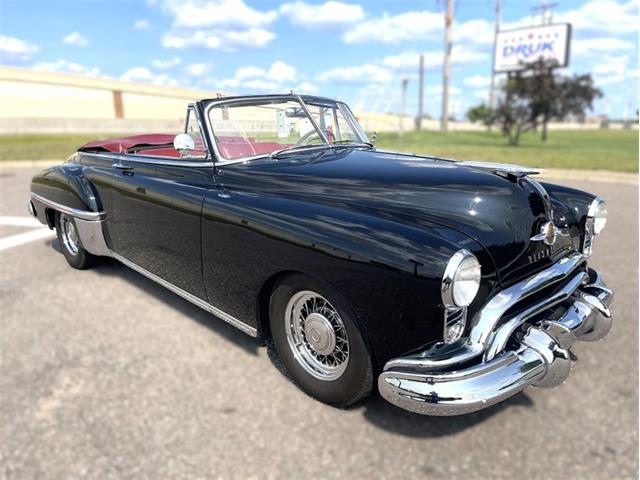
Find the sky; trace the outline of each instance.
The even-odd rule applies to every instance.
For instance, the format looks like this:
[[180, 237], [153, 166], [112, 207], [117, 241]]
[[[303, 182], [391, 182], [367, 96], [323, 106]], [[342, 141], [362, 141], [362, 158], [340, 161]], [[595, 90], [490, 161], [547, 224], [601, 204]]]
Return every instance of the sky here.
[[[296, 91], [342, 99], [359, 111], [398, 112], [400, 107], [401, 78], [409, 78], [406, 111], [415, 115], [418, 102], [417, 70], [419, 53], [425, 54], [425, 113], [436, 118], [440, 116], [441, 102], [445, 0], [369, 0], [365, 2], [265, 0], [139, 0], [98, 0], [70, 1], [0, 0], [0, 64], [28, 68], [241, 94]], [[552, 12], [552, 23], [570, 22], [573, 30], [569, 67], [559, 70], [565, 74], [591, 73], [605, 96], [597, 101], [593, 112], [618, 119], [634, 116], [638, 108], [638, 52], [639, 0], [556, 0]], [[455, 0], [454, 5], [453, 43], [450, 97], [452, 115], [461, 118], [468, 108], [487, 101], [493, 43], [495, 0]], [[501, 29], [507, 29], [540, 24], [539, 0], [502, 0]]]

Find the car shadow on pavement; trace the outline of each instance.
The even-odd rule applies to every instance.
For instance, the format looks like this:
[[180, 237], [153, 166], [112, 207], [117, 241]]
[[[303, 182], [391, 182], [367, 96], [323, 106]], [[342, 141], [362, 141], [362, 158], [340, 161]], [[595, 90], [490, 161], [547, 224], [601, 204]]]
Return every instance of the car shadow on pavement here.
[[[253, 355], [258, 355], [258, 350], [261, 345], [259, 340], [249, 336], [216, 316], [205, 311], [149, 279], [141, 274], [110, 258], [101, 258], [92, 270], [102, 275], [117, 276], [126, 280], [147, 294], [161, 301], [179, 312], [209, 329], [245, 351]], [[56, 239], [52, 243], [53, 249], [60, 250]]]
[[449, 436], [463, 431], [487, 420], [497, 414], [501, 414], [507, 409], [514, 407], [522, 407], [531, 408], [536, 404], [524, 393], [520, 393], [498, 404], [474, 413], [458, 416], [425, 416], [404, 410], [391, 404], [378, 395], [374, 395], [364, 400], [360, 406], [354, 408], [362, 408], [364, 417], [377, 427], [392, 433], [409, 437], [424, 438]]

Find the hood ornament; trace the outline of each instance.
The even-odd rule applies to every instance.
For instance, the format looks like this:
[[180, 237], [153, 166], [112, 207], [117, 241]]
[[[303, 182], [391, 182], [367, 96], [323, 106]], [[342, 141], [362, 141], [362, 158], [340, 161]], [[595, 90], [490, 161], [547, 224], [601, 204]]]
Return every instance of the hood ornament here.
[[531, 241], [543, 241], [547, 245], [552, 246], [556, 241], [559, 232], [557, 228], [552, 221], [548, 221], [543, 224], [540, 229], [540, 233], [535, 235], [530, 238]]

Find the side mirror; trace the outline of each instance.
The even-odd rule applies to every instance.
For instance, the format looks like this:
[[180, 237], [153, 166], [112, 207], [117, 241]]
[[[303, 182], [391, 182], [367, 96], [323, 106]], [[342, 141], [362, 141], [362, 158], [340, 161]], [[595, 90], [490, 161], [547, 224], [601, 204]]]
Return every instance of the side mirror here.
[[377, 132], [375, 131], [371, 132], [370, 131], [369, 137], [369, 141], [374, 145], [376, 144], [377, 138]]
[[176, 151], [180, 153], [181, 157], [185, 157], [190, 156], [195, 148], [195, 143], [193, 138], [189, 135], [185, 133], [177, 135], [174, 139], [173, 145]]

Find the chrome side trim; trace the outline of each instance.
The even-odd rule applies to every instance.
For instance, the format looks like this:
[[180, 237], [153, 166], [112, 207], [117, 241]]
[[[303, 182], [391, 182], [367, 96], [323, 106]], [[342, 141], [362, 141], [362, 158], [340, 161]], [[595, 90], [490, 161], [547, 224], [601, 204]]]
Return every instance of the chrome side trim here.
[[245, 333], [253, 337], [258, 337], [257, 329], [222, 311], [190, 293], [152, 273], [134, 263], [118, 254], [112, 252], [111, 256], [125, 265], [164, 287], [195, 305], [227, 322]]
[[83, 155], [92, 156], [97, 156], [103, 158], [107, 158], [118, 161], [124, 160], [137, 163], [182, 167], [191, 167], [195, 168], [200, 167], [205, 167], [212, 168], [214, 164], [212, 161], [190, 161], [172, 160], [161, 158], [149, 157], [141, 155], [118, 153], [94, 152], [79, 152]]
[[110, 256], [111, 252], [106, 243], [103, 231], [104, 220], [93, 221], [85, 220], [74, 216], [76, 230], [78, 234], [81, 246], [90, 253], [99, 256]]
[[72, 208], [53, 201], [34, 193], [31, 193], [31, 198], [43, 204], [48, 207], [63, 213], [65, 213], [79, 219], [90, 221], [95, 221], [100, 220], [106, 217], [106, 213], [104, 211], [100, 212], [94, 212]]

